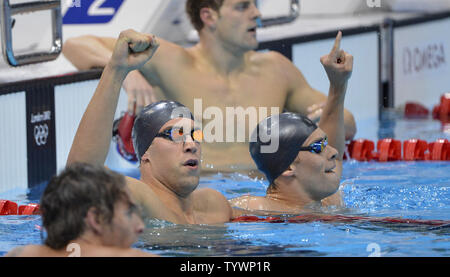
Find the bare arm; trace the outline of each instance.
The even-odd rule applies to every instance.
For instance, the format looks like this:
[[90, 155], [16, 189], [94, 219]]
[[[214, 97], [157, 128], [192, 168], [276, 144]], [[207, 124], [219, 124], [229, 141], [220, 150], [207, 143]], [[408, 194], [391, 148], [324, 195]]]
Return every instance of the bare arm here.
[[145, 62], [149, 60], [157, 48], [157, 45], [152, 45], [152, 38], [141, 34], [139, 35], [126, 31], [122, 33], [117, 41], [113, 55], [104, 70], [98, 86], [83, 116], [77, 131], [68, 159], [67, 164], [78, 162], [83, 162], [103, 165], [107, 154], [111, 137], [113, 121], [121, 86], [123, 81], [129, 72], [142, 66]]
[[322, 57], [321, 62], [323, 65], [330, 81], [330, 88], [328, 97], [318, 126], [328, 135], [329, 144], [338, 151], [338, 155], [337, 160], [342, 163], [345, 147], [345, 136], [344, 113], [344, 103], [348, 80], [351, 76], [353, 68], [353, 57], [349, 54], [340, 49], [340, 42], [343, 34], [339, 32], [332, 50], [329, 54]]
[[118, 72], [108, 65], [104, 70], [98, 86], [93, 97], [90, 102], [82, 118], [73, 142], [67, 161], [67, 165], [76, 162], [82, 162], [103, 165], [105, 161], [111, 139], [114, 115], [117, 105], [120, 90], [125, 74]]
[[[301, 72], [289, 60], [284, 57], [281, 57], [283, 70], [287, 76], [288, 81], [290, 85], [289, 92], [286, 102], [286, 110], [302, 114], [307, 115], [314, 120], [313, 118], [320, 119], [323, 113], [323, 107], [327, 100], [327, 96], [311, 87]], [[351, 112], [345, 109], [344, 110], [344, 118], [345, 140], [352, 140], [356, 133], [356, 124], [353, 116]]]
[[[86, 70], [97, 67], [104, 68], [109, 62], [117, 40], [114, 38], [104, 37], [100, 37], [88, 35], [68, 39], [63, 46], [63, 54], [78, 70]], [[129, 73], [122, 83], [122, 85], [128, 96], [128, 111], [130, 114], [139, 113], [142, 108], [151, 103], [156, 102], [156, 97], [153, 88], [137, 69]]]
[[[136, 70], [129, 72], [122, 85], [128, 96], [128, 112], [132, 114], [133, 112], [139, 113], [142, 108], [156, 101], [167, 98], [156, 86], [160, 86], [159, 71], [168, 72], [172, 71], [164, 68], [174, 63], [167, 61], [173, 59], [178, 56], [176, 53], [184, 52], [182, 47], [160, 39], [158, 39], [160, 46], [157, 54], [144, 66]], [[69, 39], [64, 43], [63, 50], [64, 56], [76, 67], [80, 70], [86, 70], [97, 67], [103, 68], [107, 65], [114, 49], [117, 39], [106, 37], [100, 37], [89, 35]]]
[[[339, 32], [332, 50], [328, 55], [321, 57], [321, 62], [323, 65], [330, 81], [330, 87], [329, 94], [320, 119], [319, 126], [328, 136], [329, 145], [335, 148], [338, 152], [338, 156], [336, 159], [336, 172], [340, 177], [342, 176], [343, 158], [345, 146], [344, 102], [348, 81], [351, 76], [353, 68], [353, 56], [340, 49], [340, 42], [343, 34]], [[327, 206], [332, 205], [342, 206], [342, 196], [339, 190], [329, 197], [322, 200], [322, 204]]]
[[62, 51], [64, 55], [77, 69], [81, 70], [85, 70], [90, 69], [96, 67], [105, 67], [108, 63], [113, 51], [116, 40], [115, 38], [101, 37], [88, 35], [69, 39], [64, 43]]

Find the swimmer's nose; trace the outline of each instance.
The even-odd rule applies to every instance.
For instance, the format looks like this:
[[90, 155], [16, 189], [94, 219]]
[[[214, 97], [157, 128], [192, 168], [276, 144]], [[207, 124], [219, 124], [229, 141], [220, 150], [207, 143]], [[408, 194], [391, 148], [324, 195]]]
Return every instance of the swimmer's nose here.
[[189, 152], [195, 154], [198, 150], [199, 145], [193, 140], [191, 136], [187, 136], [184, 142], [183, 143], [183, 147], [185, 152]]
[[329, 152], [330, 154], [328, 155], [331, 155], [329, 159], [331, 160], [335, 160], [336, 159], [338, 155], [338, 151], [333, 147], [329, 146], [326, 147], [329, 148], [330, 151]]
[[259, 19], [263, 16], [262, 15], [259, 10], [256, 4], [254, 2], [253, 7], [253, 17], [251, 18], [255, 19]]
[[139, 236], [142, 232], [143, 233], [145, 226], [143, 221], [141, 221], [143, 220], [139, 218], [138, 224], [137, 224], [136, 228], [136, 232]]

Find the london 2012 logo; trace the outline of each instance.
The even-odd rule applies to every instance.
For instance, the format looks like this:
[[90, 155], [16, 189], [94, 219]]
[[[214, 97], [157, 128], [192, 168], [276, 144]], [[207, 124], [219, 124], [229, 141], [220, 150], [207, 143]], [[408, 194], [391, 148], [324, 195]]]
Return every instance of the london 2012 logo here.
[[35, 142], [37, 146], [44, 146], [47, 144], [47, 140], [49, 135], [49, 128], [46, 122], [51, 120], [51, 111], [46, 110], [48, 111], [39, 112], [34, 114], [34, 113], [31, 114], [31, 118], [30, 123], [33, 124], [33, 133]]
[[67, 5], [68, 9], [63, 18], [63, 24], [102, 24], [110, 22], [115, 16], [125, 0], [63, 0], [67, 1]]
[[38, 125], [35, 125], [34, 128], [34, 135], [35, 141], [37, 146], [44, 146], [47, 142], [47, 140], [49, 133], [48, 125], [46, 124], [42, 124]]

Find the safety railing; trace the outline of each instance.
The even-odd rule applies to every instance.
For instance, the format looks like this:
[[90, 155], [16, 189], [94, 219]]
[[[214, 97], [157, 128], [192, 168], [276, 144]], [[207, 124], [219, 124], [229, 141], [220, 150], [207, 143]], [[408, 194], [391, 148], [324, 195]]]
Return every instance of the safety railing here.
[[300, 13], [300, 4], [299, 0], [291, 0], [290, 5], [290, 10], [289, 15], [285, 16], [276, 17], [270, 18], [263, 18], [261, 21], [261, 25], [263, 25], [259, 27], [268, 27], [278, 25], [287, 24], [292, 22], [297, 19]]
[[[11, 66], [17, 66], [48, 61], [56, 59], [62, 50], [62, 27], [61, 4], [60, 0], [45, 0], [14, 4], [10, 4], [10, 0], [0, 0], [0, 16], [2, 52], [5, 59]], [[52, 18], [52, 45], [50, 50], [18, 55], [15, 55], [12, 44], [12, 31], [15, 21], [12, 17], [17, 14], [30, 13], [45, 10], [51, 10]]]

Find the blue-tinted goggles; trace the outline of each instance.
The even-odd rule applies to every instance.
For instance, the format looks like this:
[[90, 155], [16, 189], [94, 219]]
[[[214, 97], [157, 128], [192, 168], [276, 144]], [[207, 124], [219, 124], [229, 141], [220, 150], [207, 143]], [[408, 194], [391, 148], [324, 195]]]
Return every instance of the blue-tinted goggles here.
[[300, 146], [299, 151], [311, 151], [309, 152], [320, 154], [325, 148], [328, 144], [328, 140], [326, 136], [325, 138], [318, 142], [313, 143], [310, 145], [305, 147], [301, 147]]

